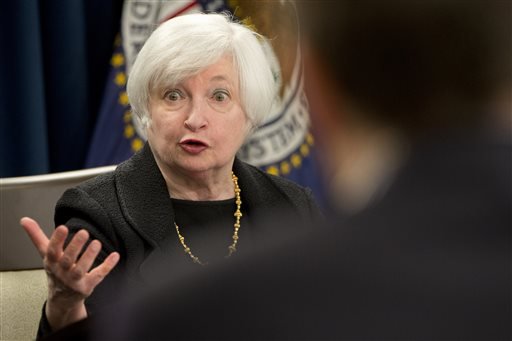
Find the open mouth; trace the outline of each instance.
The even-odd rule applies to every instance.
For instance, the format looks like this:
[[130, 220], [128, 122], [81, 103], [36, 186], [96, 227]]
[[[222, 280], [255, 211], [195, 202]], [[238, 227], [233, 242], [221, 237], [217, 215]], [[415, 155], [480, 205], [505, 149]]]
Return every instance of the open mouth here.
[[207, 144], [201, 141], [192, 139], [188, 139], [181, 142], [180, 141], [180, 145], [186, 145], [196, 147], [207, 147]]
[[208, 148], [208, 144], [202, 141], [194, 139], [188, 139], [181, 141], [179, 144], [184, 151], [191, 154], [198, 154], [200, 153], [207, 148]]

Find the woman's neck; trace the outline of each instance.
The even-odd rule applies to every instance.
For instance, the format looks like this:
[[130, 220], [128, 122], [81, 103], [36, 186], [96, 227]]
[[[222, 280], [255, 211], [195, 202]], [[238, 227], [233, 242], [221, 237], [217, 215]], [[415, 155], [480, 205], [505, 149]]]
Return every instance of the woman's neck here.
[[172, 169], [161, 164], [157, 161], [159, 167], [166, 182], [167, 188], [169, 193], [172, 198], [179, 199], [199, 201], [208, 201], [229, 199], [234, 197], [234, 184], [233, 184], [231, 167], [227, 167], [217, 170], [211, 170], [204, 172], [191, 173]]

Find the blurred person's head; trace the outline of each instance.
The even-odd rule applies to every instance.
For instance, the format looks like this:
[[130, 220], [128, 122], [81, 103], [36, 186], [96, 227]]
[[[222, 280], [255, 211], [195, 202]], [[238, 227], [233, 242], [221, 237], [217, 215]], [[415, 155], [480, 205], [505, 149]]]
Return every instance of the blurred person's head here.
[[[357, 191], [371, 183], [369, 179], [392, 171], [413, 141], [438, 133], [447, 134], [477, 127], [491, 117], [491, 111], [501, 111], [502, 117], [510, 117], [511, 49], [511, 3], [507, 0], [347, 0], [321, 1], [299, 1], [302, 27], [305, 34], [306, 68], [305, 84], [315, 129], [321, 133], [318, 138], [332, 167], [336, 168], [340, 162], [344, 163], [342, 179], [349, 187], [359, 181], [360, 185]], [[509, 103], [499, 108], [493, 104], [497, 94], [505, 94], [503, 103]]]
[[487, 110], [490, 101], [500, 88], [510, 85], [511, 37], [510, 27], [511, 5], [509, 0], [357, 0], [302, 2], [302, 19], [308, 40], [308, 45], [315, 54], [314, 72], [320, 72], [324, 84], [315, 84], [326, 88], [315, 92], [315, 96], [320, 98], [323, 93], [337, 92], [340, 112], [349, 120], [353, 112], [362, 119], [388, 124], [398, 128], [410, 135], [420, 134], [433, 128], [470, 125], [476, 123]]

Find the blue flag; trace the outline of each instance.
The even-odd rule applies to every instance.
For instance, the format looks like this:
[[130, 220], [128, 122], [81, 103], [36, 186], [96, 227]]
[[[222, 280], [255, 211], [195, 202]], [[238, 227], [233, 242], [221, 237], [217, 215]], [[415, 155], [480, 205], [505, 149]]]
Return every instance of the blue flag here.
[[94, 167], [117, 164], [129, 158], [135, 152], [142, 148], [144, 141], [139, 137], [134, 128], [132, 115], [130, 110], [128, 98], [126, 91], [126, 83], [127, 79], [126, 70], [125, 56], [121, 42], [121, 36], [116, 39], [114, 52], [111, 59], [111, 69], [108, 78], [105, 93], [91, 144], [87, 158], [86, 167]]
[[126, 80], [131, 66], [145, 41], [158, 24], [179, 15], [196, 12], [230, 12], [245, 24], [269, 39], [262, 42], [264, 49], [272, 67], [275, 79], [280, 90], [278, 99], [272, 109], [268, 119], [253, 134], [242, 147], [238, 154], [239, 158], [260, 168], [271, 174], [283, 176], [312, 189], [319, 202], [324, 200], [324, 192], [319, 165], [316, 155], [315, 140], [311, 131], [310, 118], [303, 90], [302, 64], [298, 36], [298, 24], [295, 10], [290, 2], [263, 2], [256, 5], [250, 1], [221, 1], [217, 0], [156, 2], [148, 0], [144, 1], [126, 1], [123, 10], [121, 35], [115, 45], [115, 49], [111, 62], [111, 69], [99, 118], [86, 163], [87, 167], [91, 167], [116, 164], [128, 158], [142, 147], [145, 142], [144, 132], [137, 120], [130, 112], [128, 98], [126, 92]]

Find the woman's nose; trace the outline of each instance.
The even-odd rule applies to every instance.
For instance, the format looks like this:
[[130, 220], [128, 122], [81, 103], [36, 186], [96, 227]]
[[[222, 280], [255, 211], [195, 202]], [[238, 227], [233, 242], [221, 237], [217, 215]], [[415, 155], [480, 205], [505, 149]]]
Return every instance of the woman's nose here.
[[185, 127], [191, 130], [191, 131], [195, 131], [206, 127], [208, 123], [205, 114], [203, 105], [203, 101], [195, 100], [191, 104], [190, 110], [184, 122]]

